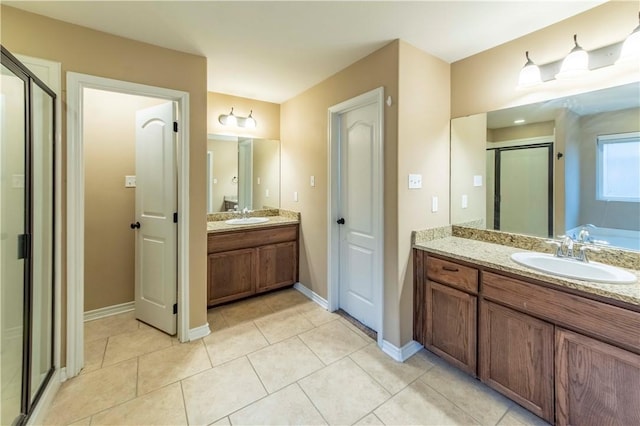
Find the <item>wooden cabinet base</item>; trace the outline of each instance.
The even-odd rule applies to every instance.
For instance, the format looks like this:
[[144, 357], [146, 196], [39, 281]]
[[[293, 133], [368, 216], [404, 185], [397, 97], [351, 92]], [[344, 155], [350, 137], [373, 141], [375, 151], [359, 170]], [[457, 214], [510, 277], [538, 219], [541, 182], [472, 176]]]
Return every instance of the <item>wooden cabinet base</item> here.
[[284, 225], [271, 227], [208, 234], [208, 296], [207, 301], [209, 307], [250, 296], [262, 292], [293, 285], [298, 279], [298, 225]]
[[603, 425], [607, 424], [628, 425], [640, 425], [640, 355], [618, 348], [580, 334], [558, 328], [556, 335], [556, 346], [557, 350], [556, 365], [557, 378], [556, 387], [556, 420], [558, 425]]

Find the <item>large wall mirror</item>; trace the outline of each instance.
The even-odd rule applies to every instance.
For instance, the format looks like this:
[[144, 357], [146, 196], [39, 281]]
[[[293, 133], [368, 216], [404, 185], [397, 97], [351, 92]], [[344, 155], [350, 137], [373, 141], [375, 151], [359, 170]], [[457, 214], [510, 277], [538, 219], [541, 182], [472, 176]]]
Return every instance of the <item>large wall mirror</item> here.
[[451, 223], [543, 237], [566, 235], [576, 236], [583, 228], [588, 230], [591, 241], [631, 250], [640, 250], [640, 82], [522, 106], [454, 119], [451, 123]]
[[208, 138], [207, 155], [207, 212], [211, 213], [246, 209], [253, 210], [280, 207], [280, 142], [276, 140], [259, 139], [246, 137], [215, 135], [210, 134]]

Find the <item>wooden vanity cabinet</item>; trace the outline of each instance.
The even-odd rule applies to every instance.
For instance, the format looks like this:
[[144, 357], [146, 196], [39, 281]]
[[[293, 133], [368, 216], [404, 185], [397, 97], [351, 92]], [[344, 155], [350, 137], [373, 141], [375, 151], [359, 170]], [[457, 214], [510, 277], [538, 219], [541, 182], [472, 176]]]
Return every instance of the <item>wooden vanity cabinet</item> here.
[[602, 425], [607, 424], [630, 425], [640, 425], [640, 355], [630, 352], [583, 335], [557, 327], [556, 336], [556, 421], [558, 425]]
[[456, 263], [430, 256], [426, 256], [425, 264], [427, 281], [426, 286], [425, 346], [461, 369], [475, 376], [476, 372], [477, 301], [478, 273], [476, 269], [467, 267]]
[[295, 284], [298, 279], [298, 224], [228, 231], [208, 234], [208, 281], [207, 304], [211, 306], [243, 298], [258, 293]]
[[554, 415], [554, 325], [500, 305], [483, 300], [480, 304], [479, 329], [479, 376], [482, 381], [510, 398], [540, 417], [552, 423]]

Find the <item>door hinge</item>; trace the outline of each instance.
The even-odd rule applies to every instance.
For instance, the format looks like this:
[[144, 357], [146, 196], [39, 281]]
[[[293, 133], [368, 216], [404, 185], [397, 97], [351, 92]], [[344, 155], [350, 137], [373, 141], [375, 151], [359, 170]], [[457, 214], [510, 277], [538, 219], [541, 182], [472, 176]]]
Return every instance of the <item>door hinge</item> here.
[[178, 213], [176, 212], [174, 212], [173, 217], [173, 223], [178, 223]]
[[19, 259], [27, 259], [29, 256], [30, 248], [29, 250], [29, 245], [30, 239], [28, 234], [21, 234], [16, 238], [18, 238], [17, 257]]
[[176, 121], [177, 122], [173, 122], [173, 130], [174, 132], [178, 132], [178, 122]]
[[177, 303], [173, 305], [173, 314], [177, 314], [178, 310], [178, 306]]

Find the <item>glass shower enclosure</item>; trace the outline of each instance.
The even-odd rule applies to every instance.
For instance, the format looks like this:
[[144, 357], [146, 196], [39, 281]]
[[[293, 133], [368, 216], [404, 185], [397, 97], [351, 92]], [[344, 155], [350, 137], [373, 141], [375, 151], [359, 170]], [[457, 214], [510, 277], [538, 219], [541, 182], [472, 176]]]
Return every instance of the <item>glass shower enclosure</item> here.
[[0, 424], [22, 424], [26, 422], [54, 371], [54, 176], [55, 94], [2, 46], [0, 84], [0, 324]]

